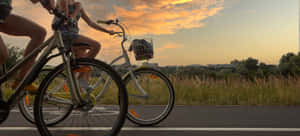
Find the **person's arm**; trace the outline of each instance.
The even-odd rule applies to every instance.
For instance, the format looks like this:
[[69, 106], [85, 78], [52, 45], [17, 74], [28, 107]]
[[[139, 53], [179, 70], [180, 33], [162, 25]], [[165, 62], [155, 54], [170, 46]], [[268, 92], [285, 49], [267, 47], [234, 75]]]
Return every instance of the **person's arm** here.
[[100, 31], [105, 32], [111, 35], [115, 34], [115, 32], [111, 31], [108, 30], [102, 27], [96, 23], [92, 21], [83, 8], [81, 8], [82, 17], [87, 24], [91, 27], [95, 29]]
[[77, 15], [81, 12], [82, 8], [80, 3], [78, 2], [74, 3], [75, 5], [75, 9], [73, 13], [68, 16], [72, 18], [75, 19]]
[[57, 3], [56, 8], [57, 6], [58, 10], [64, 12], [66, 16], [69, 16], [69, 9], [68, 8], [69, 0], [58, 0]]
[[51, 11], [55, 8], [54, 4], [55, 4], [54, 0], [31, 0], [31, 2], [35, 4], [35, 3], [40, 2], [44, 8], [45, 8], [49, 11]]

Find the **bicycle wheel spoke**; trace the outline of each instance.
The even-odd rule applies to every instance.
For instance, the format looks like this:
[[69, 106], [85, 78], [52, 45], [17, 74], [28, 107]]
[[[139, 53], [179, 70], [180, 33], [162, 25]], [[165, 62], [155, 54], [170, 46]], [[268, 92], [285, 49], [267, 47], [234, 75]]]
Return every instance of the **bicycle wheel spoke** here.
[[67, 99], [60, 98], [56, 97], [49, 97], [51, 98], [47, 98], [47, 100], [46, 100], [48, 104], [57, 104], [55, 105], [59, 104], [72, 105], [73, 105], [72, 101]]

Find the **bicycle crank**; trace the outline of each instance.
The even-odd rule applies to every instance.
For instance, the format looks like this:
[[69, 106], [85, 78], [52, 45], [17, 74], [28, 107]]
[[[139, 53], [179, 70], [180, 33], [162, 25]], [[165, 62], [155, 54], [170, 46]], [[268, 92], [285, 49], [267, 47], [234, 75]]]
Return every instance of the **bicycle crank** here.
[[87, 111], [85, 112], [92, 110], [96, 104], [96, 97], [92, 94], [84, 94], [82, 95], [85, 100], [85, 103], [77, 108], [80, 110], [81, 111]]

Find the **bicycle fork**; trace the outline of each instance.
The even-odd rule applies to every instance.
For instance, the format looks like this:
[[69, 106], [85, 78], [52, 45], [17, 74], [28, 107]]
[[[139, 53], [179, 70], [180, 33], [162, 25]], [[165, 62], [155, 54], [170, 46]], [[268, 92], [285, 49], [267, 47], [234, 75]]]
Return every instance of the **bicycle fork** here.
[[149, 96], [147, 92], [142, 88], [138, 82], [136, 77], [130, 69], [129, 73], [131, 77], [134, 82], [134, 83], [137, 88], [142, 94], [143, 95], [136, 95], [128, 94], [128, 96], [142, 98], [148, 98]]

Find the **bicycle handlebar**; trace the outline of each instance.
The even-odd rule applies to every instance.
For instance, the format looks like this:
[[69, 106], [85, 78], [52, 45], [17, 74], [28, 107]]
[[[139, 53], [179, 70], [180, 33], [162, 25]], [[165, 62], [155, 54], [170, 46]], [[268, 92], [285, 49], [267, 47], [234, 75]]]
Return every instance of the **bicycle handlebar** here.
[[124, 43], [127, 39], [126, 36], [126, 32], [123, 26], [123, 25], [120, 24], [118, 19], [114, 19], [116, 20], [110, 20], [104, 21], [98, 20], [97, 23], [100, 23], [110, 25], [115, 25], [119, 27], [122, 31], [123, 32], [116, 32], [117, 35], [121, 37], [123, 37], [123, 41]]

